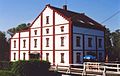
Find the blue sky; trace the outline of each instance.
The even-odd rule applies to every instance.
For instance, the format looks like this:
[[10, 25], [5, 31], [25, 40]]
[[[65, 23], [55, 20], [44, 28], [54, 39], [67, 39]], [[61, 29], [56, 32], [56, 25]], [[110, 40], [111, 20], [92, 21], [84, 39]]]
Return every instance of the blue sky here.
[[[44, 8], [46, 4], [50, 4], [54, 6], [62, 8], [62, 7], [65, 3], [67, 3], [68, 7], [68, 9], [74, 11], [82, 13], [84, 13], [88, 16], [100, 23], [104, 21], [104, 20], [108, 18], [115, 13], [120, 10], [120, 0], [66, 0], [68, 2], [64, 2], [66, 1], [64, 0], [0, 0], [0, 31], [6, 31], [10, 28], [15, 27], [19, 24], [24, 23], [28, 23], [33, 21]], [[113, 17], [109, 20], [102, 24], [105, 25], [110, 28], [111, 31], [113, 31], [119, 28], [120, 30], [120, 13], [119, 13]]]

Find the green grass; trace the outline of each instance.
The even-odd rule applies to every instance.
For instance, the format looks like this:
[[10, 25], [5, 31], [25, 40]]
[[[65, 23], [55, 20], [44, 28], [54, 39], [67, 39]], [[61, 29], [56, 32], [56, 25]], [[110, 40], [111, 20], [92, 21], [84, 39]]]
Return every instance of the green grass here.
[[5, 70], [0, 70], [0, 76], [15, 76], [11, 71]]

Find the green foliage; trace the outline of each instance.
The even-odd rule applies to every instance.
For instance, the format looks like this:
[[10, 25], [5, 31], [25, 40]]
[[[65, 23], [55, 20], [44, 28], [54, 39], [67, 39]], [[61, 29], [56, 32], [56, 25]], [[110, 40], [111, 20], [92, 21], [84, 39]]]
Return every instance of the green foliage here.
[[18, 61], [14, 63], [12, 68], [12, 72], [18, 76], [38, 76], [42, 74], [42, 75], [47, 76], [44, 74], [48, 74], [50, 66], [50, 63], [45, 61], [34, 60], [31, 60], [27, 61]]
[[14, 73], [10, 72], [12, 71], [0, 70], [0, 76], [15, 76]]

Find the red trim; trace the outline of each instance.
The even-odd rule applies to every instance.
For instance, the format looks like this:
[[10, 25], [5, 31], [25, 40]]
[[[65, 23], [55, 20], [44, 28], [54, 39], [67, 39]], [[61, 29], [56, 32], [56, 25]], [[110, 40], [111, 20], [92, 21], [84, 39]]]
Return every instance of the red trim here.
[[73, 62], [73, 45], [72, 47], [73, 41], [73, 33], [72, 22], [70, 18], [69, 23], [69, 64], [72, 64]]
[[[31, 45], [31, 29], [29, 27], [29, 55], [30, 55]], [[29, 57], [30, 60], [30, 56]]]
[[18, 60], [20, 60], [20, 31], [19, 33], [19, 42], [18, 40], [19, 44], [19, 54], [18, 52], [19, 55]]
[[53, 9], [53, 65], [55, 65], [55, 11]]
[[10, 58], [9, 58], [11, 62], [11, 37], [10, 39]]
[[40, 36], [41, 40], [41, 48], [40, 53], [41, 59], [42, 61], [42, 32], [43, 20], [42, 21], [43, 17], [43, 13], [41, 13], [41, 38]]

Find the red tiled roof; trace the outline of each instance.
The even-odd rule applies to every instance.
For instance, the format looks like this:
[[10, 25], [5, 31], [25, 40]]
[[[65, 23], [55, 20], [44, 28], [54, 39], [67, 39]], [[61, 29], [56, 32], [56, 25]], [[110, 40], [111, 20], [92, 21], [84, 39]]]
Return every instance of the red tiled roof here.
[[82, 27], [90, 28], [94, 29], [105, 30], [105, 27], [100, 24], [94, 20], [87, 16], [83, 13], [79, 13], [68, 10], [66, 10], [52, 6], [48, 5], [49, 7], [57, 11], [65, 16], [65, 17], [70, 18], [72, 19], [73, 25], [79, 26]]

